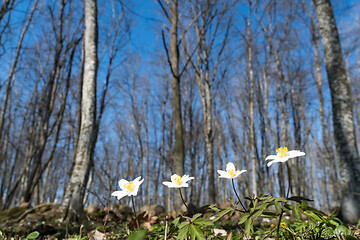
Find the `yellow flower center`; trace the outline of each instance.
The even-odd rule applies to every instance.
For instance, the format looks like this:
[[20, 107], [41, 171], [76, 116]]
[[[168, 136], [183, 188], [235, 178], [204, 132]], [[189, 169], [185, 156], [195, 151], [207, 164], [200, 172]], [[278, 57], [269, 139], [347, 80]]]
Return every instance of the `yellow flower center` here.
[[135, 185], [134, 185], [133, 181], [131, 181], [129, 182], [124, 185], [124, 189], [129, 192], [133, 191], [135, 189]]
[[286, 157], [288, 154], [288, 148], [286, 147], [281, 147], [276, 150], [278, 156], [282, 158], [282, 157]]
[[174, 177], [174, 183], [177, 185], [181, 185], [182, 184], [182, 180], [181, 176], [176, 176], [178, 177]]
[[231, 178], [235, 177], [235, 170], [233, 169], [228, 169], [227, 171], [230, 177], [233, 177]]

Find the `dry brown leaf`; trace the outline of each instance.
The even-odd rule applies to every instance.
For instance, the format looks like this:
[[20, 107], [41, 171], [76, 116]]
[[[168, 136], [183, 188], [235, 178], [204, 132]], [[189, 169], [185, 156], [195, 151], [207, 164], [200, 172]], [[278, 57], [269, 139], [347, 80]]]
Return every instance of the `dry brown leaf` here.
[[89, 239], [92, 240], [104, 240], [106, 239], [105, 234], [97, 230], [94, 231], [88, 234]]
[[149, 230], [151, 230], [151, 226], [150, 222], [145, 222], [140, 225], [143, 226], [147, 228]]
[[226, 240], [231, 240], [232, 238], [232, 232], [230, 232], [227, 236]]

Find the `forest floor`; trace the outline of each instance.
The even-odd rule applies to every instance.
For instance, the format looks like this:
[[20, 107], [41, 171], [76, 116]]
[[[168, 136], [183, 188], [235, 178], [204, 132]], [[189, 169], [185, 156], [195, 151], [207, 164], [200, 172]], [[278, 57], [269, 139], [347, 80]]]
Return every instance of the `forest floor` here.
[[63, 221], [61, 212], [59, 211], [60, 205], [49, 203], [45, 203], [32, 207], [27, 204], [16, 206], [0, 212], [0, 239], [25, 239], [30, 234], [34, 232], [38, 232], [40, 236], [36, 239], [61, 239], [65, 238], [70, 239], [78, 239], [80, 235], [83, 237], [88, 235], [90, 239], [102, 239], [98, 238], [90, 237], [92, 232], [103, 233], [111, 233], [122, 230], [132, 216], [132, 210], [129, 206], [123, 205], [114, 205], [109, 209], [101, 209], [94, 205], [90, 205], [85, 209], [86, 217], [82, 220], [83, 224], [64, 222]]
[[[115, 204], [108, 208], [102, 209], [92, 204], [86, 208], [86, 216], [82, 224], [68, 223], [62, 222], [62, 217], [59, 211], [59, 205], [48, 203], [44, 203], [39, 205], [32, 207], [27, 204], [16, 206], [0, 212], [0, 240], [5, 239], [86, 239], [98, 240], [103, 239], [128, 239], [127, 237], [123, 238], [122, 236], [128, 236], [129, 232], [136, 230], [136, 224], [132, 210], [129, 206]], [[167, 213], [163, 207], [158, 205], [148, 205], [141, 208], [137, 218], [140, 225], [146, 229], [153, 231], [154, 227], [159, 226], [163, 228], [175, 218], [175, 213]], [[235, 214], [232, 216], [224, 216], [217, 224], [226, 234], [221, 237], [213, 239], [237, 239], [231, 237], [230, 233], [235, 231], [239, 232], [242, 230], [236, 225], [241, 215]], [[253, 225], [264, 235], [269, 232], [274, 232], [276, 221], [263, 218], [261, 218]], [[355, 239], [360, 239], [360, 230], [353, 226], [346, 226], [354, 232]], [[202, 216], [209, 219], [214, 214], [208, 211], [202, 212]], [[294, 222], [297, 220], [285, 215], [286, 221]], [[225, 203], [221, 208], [228, 207]], [[306, 220], [304, 215], [302, 221]], [[269, 240], [274, 238], [265, 238]], [[157, 237], [153, 239], [161, 239]]]

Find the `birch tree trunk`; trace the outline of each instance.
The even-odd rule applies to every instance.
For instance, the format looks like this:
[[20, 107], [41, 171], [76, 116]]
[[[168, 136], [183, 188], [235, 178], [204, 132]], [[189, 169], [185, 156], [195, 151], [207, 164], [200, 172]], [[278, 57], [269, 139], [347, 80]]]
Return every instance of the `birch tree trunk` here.
[[251, 162], [252, 176], [251, 174], [252, 194], [256, 196], [257, 196], [257, 184], [256, 175], [258, 171], [257, 170], [256, 166], [257, 156], [255, 150], [256, 146], [255, 137], [254, 114], [254, 93], [255, 83], [253, 67], [253, 56], [251, 26], [251, 21], [252, 1], [250, 0], [247, 2], [249, 3], [249, 7], [247, 27], [247, 36], [248, 64], [248, 71], [250, 82], [250, 96], [249, 100], [250, 116], [250, 133]]
[[93, 156], [96, 129], [96, 84], [98, 60], [97, 57], [98, 30], [97, 23], [97, 4], [96, 0], [85, 0], [85, 30], [84, 34], [85, 50], [84, 76], [82, 89], [81, 112], [81, 124], [80, 128], [79, 139], [76, 150], [75, 159], [75, 163], [65, 194], [62, 205], [62, 210], [64, 214], [64, 219], [78, 219], [83, 214], [83, 202], [85, 190], [89, 177], [90, 170], [93, 165]]
[[331, 94], [333, 120], [336, 149], [338, 156], [340, 171], [340, 180], [342, 192], [341, 198], [341, 216], [344, 221], [356, 224], [360, 216], [360, 166], [359, 155], [356, 142], [350, 87], [343, 61], [342, 53], [338, 31], [333, 11], [330, 0], [314, 0], [317, 16], [324, 52], [325, 63]]

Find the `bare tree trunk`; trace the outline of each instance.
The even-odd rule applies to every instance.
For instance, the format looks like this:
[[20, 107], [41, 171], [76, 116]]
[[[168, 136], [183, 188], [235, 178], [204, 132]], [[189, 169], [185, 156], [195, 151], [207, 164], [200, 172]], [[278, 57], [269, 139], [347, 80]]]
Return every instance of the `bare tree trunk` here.
[[251, 160], [251, 165], [252, 173], [251, 178], [252, 194], [257, 196], [257, 181], [256, 176], [258, 171], [256, 165], [257, 158], [258, 160], [257, 155], [255, 151], [256, 147], [255, 135], [254, 116], [254, 95], [255, 81], [253, 71], [253, 56], [252, 41], [251, 26], [251, 22], [252, 0], [248, 0], [249, 6], [247, 28], [247, 39], [248, 61], [248, 71], [250, 82], [250, 90], [249, 105], [250, 111], [250, 134], [249, 132], [250, 138]]
[[85, 188], [89, 178], [89, 174], [90, 170], [93, 165], [93, 154], [96, 138], [95, 134], [96, 130], [96, 83], [98, 62], [97, 55], [98, 32], [97, 21], [97, 4], [96, 0], [85, 0], [85, 32], [84, 36], [85, 46], [85, 65], [82, 92], [81, 111], [81, 124], [79, 136], [79, 139], [76, 150], [75, 163], [62, 204], [62, 210], [64, 214], [64, 218], [69, 219], [79, 218], [83, 213], [83, 201], [85, 192]]
[[[276, 142], [276, 135], [272, 127], [271, 126], [271, 122], [269, 117], [268, 106], [268, 99], [269, 101], [268, 92], [268, 86], [267, 73], [266, 73], [269, 60], [268, 60], [265, 67], [264, 66], [262, 70], [263, 72], [263, 82], [264, 82], [263, 86], [261, 90], [264, 100], [263, 99], [264, 109], [265, 133], [266, 135], [267, 143], [265, 147], [265, 153], [270, 152], [270, 146], [269, 141], [270, 143], [270, 137], [268, 132], [269, 130], [273, 141], [274, 142]], [[268, 187], [271, 194], [275, 194], [274, 189], [274, 185], [272, 184], [267, 184], [265, 188]], [[271, 176], [269, 173], [269, 168], [266, 168], [267, 178], [271, 180]], [[261, 83], [260, 86], [262, 86]]]
[[340, 180], [342, 192], [341, 207], [341, 215], [344, 221], [356, 224], [360, 216], [360, 162], [355, 135], [355, 131], [352, 106], [350, 86], [344, 65], [338, 31], [333, 11], [330, 0], [314, 0], [316, 9], [318, 22], [323, 45], [325, 63], [331, 94], [334, 131], [336, 146], [339, 161], [340, 173]]
[[[149, 180], [146, 184], [145, 197], [145, 203], [147, 204], [151, 204], [150, 193], [149, 185], [150, 181], [150, 157], [149, 140], [149, 129], [148, 123], [149, 125], [147, 118], [148, 120], [148, 103], [146, 100], [145, 105], [145, 114], [144, 125], [145, 129], [146, 145], [146, 153], [145, 151], [146, 159], [146, 176]], [[150, 94], [149, 91], [148, 93]]]
[[[172, 67], [172, 78], [171, 82], [172, 92], [172, 105], [173, 113], [175, 124], [175, 131], [174, 154], [174, 169], [177, 174], [180, 175], [184, 174], [184, 164], [185, 160], [184, 151], [183, 126], [182, 124], [181, 107], [180, 82], [179, 65], [179, 60], [178, 37], [178, 0], [173, 0], [171, 14], [171, 42], [170, 51]], [[178, 191], [177, 191], [175, 206], [176, 209], [179, 210], [182, 204], [180, 196]]]
[[[161, 0], [158, 1], [162, 8], [171, 25], [170, 32], [171, 39], [170, 46], [170, 50], [169, 54], [164, 41], [164, 46], [167, 54], [171, 72], [171, 76], [172, 104], [172, 112], [175, 125], [174, 152], [174, 170], [176, 174], [180, 175], [184, 175], [185, 151], [183, 133], [183, 129], [181, 108], [180, 79], [179, 62], [180, 58], [179, 53], [178, 20], [179, 16], [178, 9], [178, 0], [165, 1], [168, 6], [170, 16], [164, 6]], [[176, 191], [175, 207], [178, 212], [181, 209], [182, 203], [179, 191]]]

